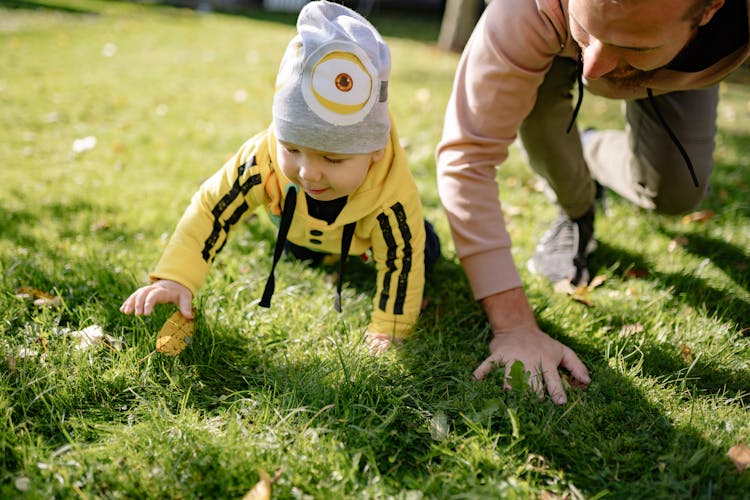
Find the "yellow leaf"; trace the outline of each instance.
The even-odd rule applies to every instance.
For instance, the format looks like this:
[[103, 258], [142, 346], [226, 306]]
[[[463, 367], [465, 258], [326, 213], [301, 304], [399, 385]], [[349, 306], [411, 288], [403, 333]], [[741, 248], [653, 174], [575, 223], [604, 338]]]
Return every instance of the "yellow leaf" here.
[[281, 470], [277, 471], [272, 479], [265, 471], [261, 470], [259, 474], [260, 476], [260, 481], [250, 490], [244, 495], [242, 500], [270, 500], [271, 496], [273, 482], [280, 476]]
[[687, 224], [695, 222], [701, 223], [705, 223], [710, 220], [714, 217], [714, 212], [711, 210], [705, 210], [701, 211], [693, 212], [682, 217], [683, 224]]
[[732, 447], [731, 447], [727, 454], [737, 467], [739, 473], [742, 473], [750, 464], [750, 448], [743, 443]]
[[191, 342], [194, 331], [194, 321], [183, 316], [180, 311], [177, 311], [165, 322], [157, 337], [156, 344], [156, 351], [169, 355], [175, 356], [182, 352], [187, 346]]

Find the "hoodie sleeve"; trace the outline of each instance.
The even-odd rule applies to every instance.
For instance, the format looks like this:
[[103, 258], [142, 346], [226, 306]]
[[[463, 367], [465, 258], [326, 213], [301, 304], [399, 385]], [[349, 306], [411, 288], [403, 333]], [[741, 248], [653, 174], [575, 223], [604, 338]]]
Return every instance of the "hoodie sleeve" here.
[[263, 197], [263, 184], [259, 166], [256, 160], [257, 149], [256, 145], [264, 142], [251, 139], [218, 171], [203, 183], [192, 199], [190, 204], [184, 213], [155, 269], [150, 275], [151, 280], [166, 279], [175, 281], [189, 288], [194, 295], [205, 280], [214, 259], [224, 246], [232, 227], [252, 213], [262, 201]]
[[372, 250], [377, 272], [377, 287], [373, 302], [373, 311], [368, 329], [374, 332], [391, 335], [397, 338], [403, 338], [411, 334], [420, 312], [424, 286], [424, 263], [425, 229], [419, 197], [415, 195], [412, 199], [396, 202], [379, 213], [372, 238]]
[[474, 31], [460, 59], [445, 116], [443, 135], [436, 152], [439, 195], [446, 211], [457, 253], [471, 285], [474, 296], [478, 299], [522, 285], [510, 251], [511, 242], [502, 213], [495, 168], [507, 159], [509, 147], [515, 139], [520, 125], [534, 105], [537, 91], [556, 54], [562, 50], [565, 43], [565, 16], [559, 2], [549, 2], [549, 7], [544, 6], [546, 0], [505, 0], [490, 2]]

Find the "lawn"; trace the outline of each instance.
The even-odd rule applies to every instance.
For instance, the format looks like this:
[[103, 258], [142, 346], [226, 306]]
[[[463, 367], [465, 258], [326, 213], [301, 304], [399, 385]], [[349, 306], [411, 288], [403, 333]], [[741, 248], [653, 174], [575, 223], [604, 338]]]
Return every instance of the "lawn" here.
[[[392, 49], [391, 106], [429, 217], [442, 238], [445, 258], [426, 282], [430, 302], [412, 339], [383, 356], [370, 357], [361, 337], [371, 311], [372, 268], [354, 261], [345, 283], [341, 315], [332, 310], [335, 283], [328, 272], [285, 259], [278, 267], [273, 308], [257, 307], [270, 266], [275, 229], [263, 213], [235, 232], [196, 301], [196, 332], [189, 347], [177, 357], [154, 353], [156, 334], [175, 308], [163, 305], [148, 319], [121, 315], [118, 305], [147, 278], [194, 189], [250, 136], [268, 125], [277, 64], [294, 30], [294, 16], [253, 11], [232, 14], [202, 13], [157, 4], [90, 0], [0, 1], [0, 484], [1, 498], [241, 498], [266, 473], [274, 477], [273, 498], [749, 498], [750, 471], [741, 472], [729, 455], [750, 438], [750, 86], [723, 83], [713, 189], [699, 211], [684, 217], [665, 217], [638, 210], [613, 194], [596, 222], [600, 248], [591, 256], [592, 273], [605, 277], [601, 285], [574, 298], [557, 292], [522, 266], [554, 213], [515, 147], [498, 176], [516, 256], [530, 300], [544, 329], [576, 350], [594, 378], [588, 390], [570, 388], [568, 406], [538, 400], [522, 385], [506, 394], [499, 371], [479, 384], [469, 377], [487, 353], [489, 328], [458, 264], [435, 186], [434, 153], [458, 55], [435, 49], [440, 18], [379, 11], [372, 15]], [[619, 104], [586, 96], [580, 126], [620, 126]], [[104, 341], [90, 344], [81, 333], [101, 332]]]

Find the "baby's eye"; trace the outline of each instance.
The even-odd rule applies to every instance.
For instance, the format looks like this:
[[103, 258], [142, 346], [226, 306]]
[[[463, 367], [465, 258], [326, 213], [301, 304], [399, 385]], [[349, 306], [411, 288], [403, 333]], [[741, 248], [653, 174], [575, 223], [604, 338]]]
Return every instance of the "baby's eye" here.
[[294, 154], [299, 152], [299, 150], [289, 146], [283, 145], [284, 148], [287, 153]]
[[333, 164], [337, 164], [341, 163], [345, 161], [345, 159], [337, 158], [324, 157], [325, 160], [329, 163]]

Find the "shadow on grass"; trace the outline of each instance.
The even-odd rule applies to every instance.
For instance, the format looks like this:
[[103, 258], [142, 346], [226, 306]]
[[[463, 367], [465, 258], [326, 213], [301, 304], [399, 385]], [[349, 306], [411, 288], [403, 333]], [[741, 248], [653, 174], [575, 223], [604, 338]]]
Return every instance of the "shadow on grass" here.
[[[480, 307], [466, 308], [471, 296], [460, 265], [444, 260], [435, 268], [437, 279], [427, 286], [434, 298], [419, 323], [417, 335], [396, 353], [401, 369], [351, 351], [347, 341], [342, 341], [338, 358], [323, 359], [314, 351], [296, 362], [268, 363], [260, 345], [253, 346], [244, 336], [231, 334], [218, 338], [203, 335], [210, 354], [194, 352], [182, 360], [195, 366], [205, 387], [203, 394], [191, 393], [190, 404], [211, 413], [230, 403], [235, 396], [263, 392], [277, 404], [281, 416], [304, 407], [306, 419], [315, 415], [315, 426], [334, 433], [352, 457], [361, 455], [360, 472], [377, 471], [394, 491], [415, 488], [432, 497], [471, 493], [496, 494], [504, 481], [525, 480], [535, 488], [563, 477], [588, 497], [606, 492], [621, 497], [638, 497], [647, 492], [653, 499], [713, 495], [732, 497], [746, 485], [741, 476], [734, 474], [725, 451], [706, 441], [698, 430], [687, 426], [678, 428], [662, 410], [649, 402], [653, 396], [647, 393], [648, 380], [642, 388], [633, 384], [631, 370], [658, 378], [686, 369], [675, 349], [660, 345], [644, 350], [640, 359], [625, 351], [611, 358], [580, 336], [570, 337], [552, 322], [541, 326], [577, 351], [593, 372], [593, 383], [587, 391], [570, 390], [570, 405], [558, 408], [547, 401], [540, 403], [531, 392], [503, 392], [500, 370], [481, 383], [470, 382], [471, 372], [486, 355], [489, 329]], [[709, 360], [694, 367], [690, 384], [699, 391], [740, 391], [748, 386], [747, 373], [740, 378], [715, 368]], [[440, 412], [447, 416], [451, 433], [442, 440], [431, 434], [429, 421]], [[278, 331], [263, 342], [283, 350], [284, 332]], [[442, 486], [431, 479], [442, 473], [463, 479]], [[479, 442], [482, 449], [476, 457], [456, 451]], [[518, 467], [525, 454], [543, 462]], [[366, 268], [357, 270], [352, 276], [367, 275]], [[612, 367], [611, 360], [624, 361]]]
[[32, 10], [55, 11], [71, 14], [85, 14], [87, 15], [96, 14], [96, 12], [89, 10], [81, 9], [65, 5], [61, 5], [53, 3], [25, 0], [0, 0], [0, 7], [8, 9], [21, 10]]
[[[707, 281], [690, 274], [657, 272], [649, 268], [649, 264], [639, 255], [600, 241], [597, 251], [591, 257], [592, 268], [601, 263], [618, 263], [621, 270], [636, 269], [647, 271], [648, 275], [639, 279], [651, 282], [671, 294], [674, 300], [679, 303], [686, 303], [697, 310], [705, 310], [707, 315], [714, 317], [723, 322], [732, 322], [740, 328], [747, 324], [747, 319], [750, 315], [750, 303], [743, 299], [731, 295], [726, 291], [715, 288]], [[710, 359], [702, 357], [690, 371], [691, 380], [687, 385], [700, 392], [706, 391], [718, 394], [725, 390], [730, 393], [745, 392], [750, 385], [750, 374], [746, 371], [730, 371], [717, 369]], [[644, 349], [644, 371], [650, 375], [658, 377], [671, 375], [688, 369], [689, 365], [677, 355], [679, 350], [677, 345], [667, 345], [649, 341]], [[722, 269], [736, 271], [735, 265], [744, 254], [741, 250], [724, 242], [717, 242], [701, 236], [697, 247], [707, 249], [710, 253], [697, 253], [711, 259], [714, 264]], [[737, 284], [747, 289], [748, 275], [736, 274], [735, 279]], [[696, 241], [692, 234], [687, 241]], [[749, 398], [750, 394], [745, 394], [743, 398]]]

